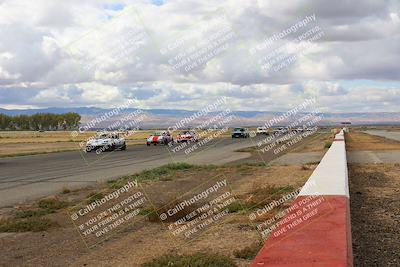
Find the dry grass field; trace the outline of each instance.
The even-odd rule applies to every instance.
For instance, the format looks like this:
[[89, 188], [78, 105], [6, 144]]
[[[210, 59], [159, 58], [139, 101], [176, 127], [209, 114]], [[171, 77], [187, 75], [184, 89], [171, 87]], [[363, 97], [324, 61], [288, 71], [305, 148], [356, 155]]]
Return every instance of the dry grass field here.
[[382, 137], [371, 135], [365, 133], [359, 132], [355, 132], [351, 131], [346, 137], [346, 141], [347, 141], [346, 145], [347, 151], [356, 151], [365, 150], [363, 151], [371, 150], [375, 151], [376, 150], [400, 150], [400, 142]]

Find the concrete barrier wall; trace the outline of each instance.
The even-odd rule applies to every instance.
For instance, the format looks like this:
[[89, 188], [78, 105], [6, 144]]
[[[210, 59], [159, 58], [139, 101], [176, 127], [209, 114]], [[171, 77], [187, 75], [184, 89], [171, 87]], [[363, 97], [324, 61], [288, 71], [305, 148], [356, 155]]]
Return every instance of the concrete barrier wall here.
[[345, 145], [344, 131], [342, 130], [334, 139], [331, 146], [300, 192], [295, 200], [270, 234], [264, 245], [250, 266], [284, 266], [288, 267], [315, 266], [333, 267], [346, 266], [353, 266], [350, 217], [347, 161]]

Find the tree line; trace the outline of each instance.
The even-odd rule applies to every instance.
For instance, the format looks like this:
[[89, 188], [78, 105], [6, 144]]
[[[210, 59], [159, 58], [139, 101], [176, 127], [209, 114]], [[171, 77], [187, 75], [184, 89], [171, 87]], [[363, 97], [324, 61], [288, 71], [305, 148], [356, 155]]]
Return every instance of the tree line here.
[[9, 116], [0, 112], [0, 130], [68, 130], [75, 129], [79, 126], [81, 118], [79, 114], [72, 112], [63, 114], [45, 113], [38, 113], [31, 115], [23, 115]]

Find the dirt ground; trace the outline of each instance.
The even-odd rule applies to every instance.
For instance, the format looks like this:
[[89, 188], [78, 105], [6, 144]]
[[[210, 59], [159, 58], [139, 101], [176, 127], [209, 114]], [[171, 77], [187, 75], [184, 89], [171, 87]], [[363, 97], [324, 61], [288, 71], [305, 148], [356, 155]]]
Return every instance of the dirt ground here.
[[[381, 164], [349, 164], [349, 181], [350, 191], [352, 234], [354, 262], [354, 266], [400, 266], [400, 252], [399, 247], [400, 233], [399, 229], [400, 221], [400, 164]], [[349, 151], [387, 151], [400, 150], [400, 143], [389, 139], [357, 132], [352, 132], [346, 136], [346, 145]]]
[[365, 164], [361, 165], [349, 165], [351, 212], [353, 246], [354, 262], [356, 266], [400, 266], [400, 252], [399, 247], [400, 233], [399, 229], [400, 221], [400, 165], [380, 164], [374, 164], [368, 165]]

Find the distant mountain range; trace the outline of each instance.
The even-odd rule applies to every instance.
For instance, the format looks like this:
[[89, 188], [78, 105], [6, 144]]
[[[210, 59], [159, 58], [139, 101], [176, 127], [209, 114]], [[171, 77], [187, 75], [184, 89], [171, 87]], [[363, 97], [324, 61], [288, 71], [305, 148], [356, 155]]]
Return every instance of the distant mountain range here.
[[[322, 120], [317, 123], [320, 125], [337, 125], [343, 122], [350, 122], [356, 125], [400, 125], [400, 112], [381, 112], [359, 113], [351, 112], [353, 113], [322, 113]], [[60, 114], [70, 112], [76, 112], [82, 116], [82, 125], [108, 112], [112, 112], [113, 109], [108, 109], [92, 107], [60, 108], [56, 107], [51, 108], [37, 109], [4, 109], [0, 108], [0, 112], [12, 116], [23, 114], [30, 115], [37, 113], [55, 113]], [[196, 113], [197, 111], [173, 109], [149, 109], [144, 111], [146, 118], [141, 124], [142, 127], [147, 128], [167, 127], [182, 120]], [[236, 116], [234, 120], [230, 121], [227, 125], [232, 126], [254, 126], [261, 125], [273, 118], [284, 114], [286, 112], [252, 111], [233, 111], [229, 114]], [[107, 120], [100, 123], [95, 126], [100, 128], [105, 127], [114, 121], [120, 119], [126, 114], [134, 112], [138, 109], [133, 108], [124, 109], [117, 115], [113, 116]], [[192, 126], [196, 126], [218, 114], [220, 112], [211, 112], [205, 116], [189, 122]], [[283, 126], [291, 121], [282, 121]], [[300, 113], [298, 116], [304, 115], [306, 113]]]

